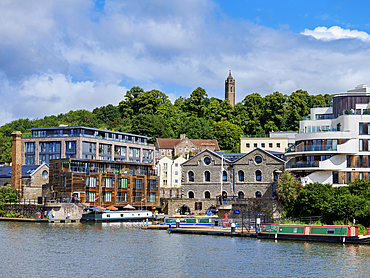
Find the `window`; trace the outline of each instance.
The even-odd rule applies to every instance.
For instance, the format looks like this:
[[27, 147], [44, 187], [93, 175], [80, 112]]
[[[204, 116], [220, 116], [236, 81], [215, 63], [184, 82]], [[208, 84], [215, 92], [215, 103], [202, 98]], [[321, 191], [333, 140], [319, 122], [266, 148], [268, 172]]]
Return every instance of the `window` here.
[[259, 191], [258, 190], [255, 194], [256, 198], [261, 198], [262, 196], [261, 192]]
[[274, 171], [273, 174], [273, 179], [274, 181], [278, 181], [279, 177], [279, 173], [282, 171]]
[[347, 168], [350, 168], [351, 166], [351, 155], [347, 155]]
[[143, 181], [142, 179], [135, 179], [135, 188], [138, 189], [142, 189]]
[[167, 183], [167, 179], [164, 179], [163, 181], [163, 185], [166, 186], [167, 186], [168, 182]]
[[156, 202], [156, 193], [152, 192], [148, 192], [150, 193], [147, 193], [147, 202], [154, 203]]
[[85, 153], [94, 153], [95, 155], [96, 149], [96, 144], [94, 143], [86, 142], [82, 142], [82, 152]]
[[363, 167], [363, 156], [361, 155], [359, 155], [359, 167]]
[[118, 192], [117, 201], [118, 202], [127, 202], [127, 192]]
[[264, 148], [265, 148], [265, 143], [261, 143], [261, 147]]
[[105, 192], [104, 194], [103, 201], [106, 202], [112, 202], [112, 192]]
[[246, 148], [250, 148], [250, 143], [246, 143]]
[[244, 181], [244, 173], [241, 169], [239, 172], [238, 170], [238, 174], [239, 180], [240, 182]]
[[281, 147], [280, 143], [275, 144], [277, 145], [277, 148], [280, 148]]
[[138, 203], [142, 202], [142, 193], [138, 192], [136, 192], [135, 194], [134, 192], [133, 198], [133, 202]]
[[210, 172], [209, 171], [205, 171], [204, 174], [204, 181], [206, 182], [210, 182]]
[[359, 135], [362, 135], [363, 133], [363, 123], [359, 123]]
[[262, 179], [262, 175], [260, 170], [258, 170], [255, 172], [256, 180], [257, 181], [261, 181]]
[[168, 174], [168, 172], [167, 171], [163, 171], [163, 175], [162, 176], [163, 178], [167, 178]]
[[254, 147], [257, 148], [257, 143], [254, 143]]
[[272, 148], [273, 147], [273, 143], [269, 143], [269, 148]]
[[244, 193], [241, 191], [239, 191], [238, 194], [238, 198], [240, 199], [244, 199]]
[[128, 188], [128, 179], [126, 178], [120, 178], [118, 181], [118, 188]]
[[364, 151], [363, 144], [364, 144], [364, 140], [363, 139], [359, 139], [359, 151]]
[[347, 172], [346, 175], [346, 183], [349, 184], [351, 183], [351, 172]]
[[35, 153], [35, 143], [25, 143], [25, 152], [28, 153]]
[[223, 179], [223, 181], [227, 181], [227, 172], [225, 171], [223, 171], [222, 181]]
[[191, 191], [189, 191], [188, 194], [188, 198], [194, 198], [194, 193]]
[[156, 189], [157, 187], [157, 180], [151, 179], [149, 180], [148, 181], [148, 189]]
[[359, 172], [359, 179], [362, 180], [363, 180], [363, 172]]
[[255, 158], [255, 162], [256, 164], [260, 164], [262, 161], [262, 157], [260, 156], [256, 156]]
[[178, 182], [178, 180], [176, 178], [174, 182], [175, 182], [176, 185]]
[[175, 163], [175, 167], [178, 167], [178, 163]]
[[204, 195], [206, 199], [210, 199], [210, 192], [208, 191], [207, 190], [204, 194]]
[[333, 184], [339, 184], [339, 173], [337, 171], [333, 171], [332, 174], [333, 180]]
[[43, 179], [47, 179], [48, 175], [48, 173], [45, 169], [42, 173], [42, 177]]
[[188, 174], [188, 182], [194, 182], [194, 173], [191, 171], [189, 171]]
[[178, 171], [175, 171], [175, 175], [178, 175]]
[[70, 142], [66, 142], [66, 153], [69, 152], [75, 153], [76, 151], [76, 142], [74, 141], [68, 141]]
[[86, 180], [86, 187], [96, 187], [97, 182], [97, 178], [95, 177], [87, 177]]
[[86, 202], [95, 202], [96, 196], [96, 192], [86, 192]]
[[209, 157], [205, 157], [204, 160], [205, 165], [209, 165], [211, 162], [211, 158]]
[[102, 187], [107, 188], [112, 188], [113, 186], [113, 178], [103, 178]]
[[163, 164], [163, 169], [166, 170], [168, 169], [168, 164], [166, 163]]

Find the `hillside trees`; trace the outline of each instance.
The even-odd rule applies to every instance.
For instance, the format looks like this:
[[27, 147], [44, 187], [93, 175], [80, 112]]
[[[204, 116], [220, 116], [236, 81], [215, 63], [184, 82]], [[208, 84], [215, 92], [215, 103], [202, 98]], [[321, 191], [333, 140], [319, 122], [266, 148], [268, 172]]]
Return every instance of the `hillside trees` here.
[[42, 119], [31, 120], [27, 119], [15, 120], [0, 127], [0, 159], [10, 162], [11, 156], [11, 133], [16, 130], [20, 130], [24, 134], [31, 134], [26, 130], [35, 127], [49, 127], [64, 124], [72, 126], [84, 126], [145, 135], [153, 138], [152, 142], [157, 138], [179, 138], [181, 133], [186, 133], [189, 138], [200, 139], [217, 139], [222, 149], [238, 151], [240, 135], [259, 134], [266, 134], [270, 131], [287, 130], [297, 130], [299, 122], [303, 116], [307, 116], [312, 106], [330, 104], [331, 100], [330, 95], [321, 95], [313, 96], [302, 90], [295, 91], [289, 96], [276, 92], [263, 97], [257, 93], [247, 94], [243, 100], [232, 107], [228, 100], [223, 100], [213, 97], [209, 98], [207, 93], [203, 88], [199, 87], [193, 90], [188, 97], [179, 97], [172, 104], [167, 95], [158, 90], [146, 91], [136, 85], [126, 92], [123, 100], [116, 106], [112, 104], [95, 108], [91, 111], [85, 110], [70, 111], [64, 114], [46, 116]]

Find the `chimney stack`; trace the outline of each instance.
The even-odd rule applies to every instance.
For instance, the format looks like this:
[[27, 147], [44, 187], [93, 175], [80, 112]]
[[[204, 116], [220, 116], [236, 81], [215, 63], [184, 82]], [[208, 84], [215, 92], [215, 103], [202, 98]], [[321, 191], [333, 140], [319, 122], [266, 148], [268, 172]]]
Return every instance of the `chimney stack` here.
[[11, 187], [15, 189], [19, 194], [21, 188], [22, 166], [21, 139], [22, 133], [19, 131], [14, 131], [12, 134], [13, 139], [12, 142], [12, 158], [11, 179]]

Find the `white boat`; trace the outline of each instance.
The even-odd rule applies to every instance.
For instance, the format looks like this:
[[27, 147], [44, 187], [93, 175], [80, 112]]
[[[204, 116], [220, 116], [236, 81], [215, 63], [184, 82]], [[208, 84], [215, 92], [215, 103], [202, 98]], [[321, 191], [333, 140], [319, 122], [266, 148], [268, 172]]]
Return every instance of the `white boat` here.
[[81, 222], [134, 222], [145, 221], [153, 219], [153, 212], [146, 210], [117, 210], [113, 211], [96, 208], [88, 208], [86, 212], [82, 214]]

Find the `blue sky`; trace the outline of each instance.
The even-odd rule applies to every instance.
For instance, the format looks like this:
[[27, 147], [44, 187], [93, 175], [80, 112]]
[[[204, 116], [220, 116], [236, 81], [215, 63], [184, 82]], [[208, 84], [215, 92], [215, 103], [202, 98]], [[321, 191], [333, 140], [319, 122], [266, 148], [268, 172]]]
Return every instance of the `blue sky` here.
[[209, 96], [224, 99], [224, 82], [230, 69], [236, 81], [236, 102], [242, 101], [246, 95], [257, 92], [264, 96], [275, 91], [287, 94], [299, 89], [307, 90], [311, 94], [329, 94], [349, 90], [360, 84], [370, 84], [370, 26], [367, 13], [370, 9], [370, 1], [257, 1], [189, 0], [185, 1], [169, 0], [143, 0], [139, 1], [41, 0], [35, 1], [5, 0], [0, 2], [0, 101], [0, 125], [18, 118], [40, 118], [46, 115], [58, 114], [78, 109], [91, 109], [112, 103], [116, 106], [132, 86], [140, 86], [146, 90], [157, 89], [167, 94], [172, 101], [181, 96], [186, 97], [197, 87], [204, 87]]

